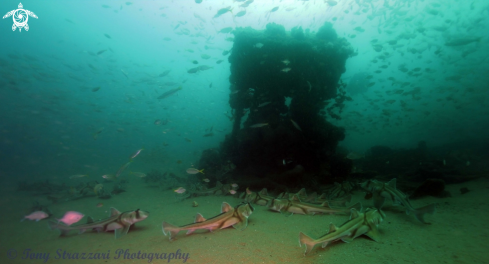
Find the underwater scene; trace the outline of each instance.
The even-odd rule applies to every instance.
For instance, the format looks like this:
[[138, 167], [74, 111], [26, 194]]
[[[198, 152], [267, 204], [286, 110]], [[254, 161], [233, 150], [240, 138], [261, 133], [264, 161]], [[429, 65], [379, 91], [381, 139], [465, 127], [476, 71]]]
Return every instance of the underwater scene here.
[[0, 263], [434, 263], [488, 263], [489, 219], [489, 75], [489, 0], [476, 0], [75, 0], [15, 1], [0, 1], [0, 148]]

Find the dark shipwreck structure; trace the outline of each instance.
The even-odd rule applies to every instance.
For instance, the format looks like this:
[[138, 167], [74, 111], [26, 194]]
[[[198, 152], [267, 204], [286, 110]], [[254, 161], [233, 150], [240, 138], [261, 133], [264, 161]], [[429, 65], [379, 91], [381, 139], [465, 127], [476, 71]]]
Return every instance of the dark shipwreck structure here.
[[[238, 176], [250, 186], [275, 188], [280, 187], [292, 187], [306, 184], [331, 183], [349, 173], [351, 163], [335, 156], [336, 145], [345, 137], [344, 129], [333, 125], [326, 120], [327, 117], [338, 118], [344, 101], [348, 99], [345, 95], [344, 86], [340, 81], [341, 74], [345, 72], [345, 61], [356, 53], [346, 39], [338, 37], [331, 23], [325, 23], [315, 34], [299, 27], [293, 28], [290, 32], [286, 32], [283, 26], [272, 23], [267, 25], [266, 30], [260, 31], [249, 28], [237, 28], [234, 33], [235, 37], [233, 49], [229, 59], [231, 66], [229, 103], [233, 111], [232, 121], [233, 125], [232, 133], [228, 135], [220, 147], [219, 154], [223, 163], [232, 163], [236, 166], [232, 174]], [[202, 162], [209, 159], [203, 156], [200, 165], [205, 166]]]

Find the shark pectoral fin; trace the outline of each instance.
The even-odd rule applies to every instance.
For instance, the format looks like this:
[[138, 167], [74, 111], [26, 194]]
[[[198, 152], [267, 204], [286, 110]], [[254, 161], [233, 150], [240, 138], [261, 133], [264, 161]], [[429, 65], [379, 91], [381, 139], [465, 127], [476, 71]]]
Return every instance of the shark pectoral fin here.
[[324, 242], [321, 246], [323, 248], [325, 248], [329, 243], [329, 241]]
[[348, 236], [344, 236], [346, 237], [342, 237], [341, 240], [346, 243], [349, 243], [353, 241], [353, 238]]
[[131, 225], [126, 225], [121, 228], [117, 229], [114, 230], [115, 234], [115, 238], [117, 239], [124, 235], [126, 235], [128, 233], [130, 226]]
[[246, 218], [243, 219], [243, 220], [233, 225], [234, 228], [241, 231], [245, 229], [246, 229], [248, 223], [248, 219]]
[[374, 227], [371, 227], [370, 231], [364, 234], [373, 240], [377, 242], [380, 241], [380, 237], [379, 232], [377, 227], [373, 226]]
[[417, 219], [421, 222], [427, 224], [432, 224], [430, 223], [425, 221], [424, 216], [426, 214], [431, 214], [435, 213], [436, 209], [436, 205], [435, 204], [431, 204], [417, 209], [414, 211], [413, 211], [416, 218]]
[[194, 232], [196, 230], [194, 229], [189, 229], [186, 233], [186, 235], [188, 235]]
[[[300, 245], [302, 248], [302, 245], [306, 245], [306, 250], [305, 248], [304, 256], [310, 252], [314, 247], [316, 244], [312, 238], [308, 236], [301, 232], [300, 231], [299, 238]], [[325, 242], [326, 244], [328, 243], [326, 242]]]

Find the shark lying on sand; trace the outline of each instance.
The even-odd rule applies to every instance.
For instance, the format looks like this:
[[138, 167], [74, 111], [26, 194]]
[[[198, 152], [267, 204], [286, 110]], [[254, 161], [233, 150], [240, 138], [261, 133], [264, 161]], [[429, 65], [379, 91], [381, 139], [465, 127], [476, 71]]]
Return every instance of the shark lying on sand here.
[[318, 239], [314, 239], [300, 232], [299, 237], [300, 246], [306, 245], [304, 255], [308, 254], [317, 244], [322, 244], [322, 248], [325, 248], [330, 242], [340, 240], [347, 243], [351, 242], [355, 238], [362, 235], [366, 235], [375, 241], [379, 241], [378, 225], [383, 221], [383, 217], [377, 209], [367, 209], [365, 213], [360, 213], [352, 207], [350, 219], [339, 227], [337, 227], [331, 223], [329, 228], [329, 232]]
[[385, 202], [386, 197], [390, 197], [394, 204], [399, 204], [403, 205], [406, 209], [406, 214], [413, 212], [415, 217], [421, 222], [427, 224], [431, 223], [426, 222], [424, 218], [425, 214], [433, 214], [436, 210], [436, 204], [431, 204], [417, 209], [413, 208], [409, 200], [408, 199], [407, 195], [396, 189], [396, 179], [393, 179], [387, 183], [380, 182], [376, 180], [369, 180], [361, 184], [360, 187], [373, 194], [374, 202], [374, 207], [378, 209], [381, 214], [384, 214], [381, 210]]
[[115, 208], [111, 208], [110, 212], [110, 217], [98, 221], [94, 221], [91, 217], [86, 218], [88, 223], [74, 226], [68, 226], [62, 223], [53, 221], [49, 221], [49, 226], [51, 230], [56, 229], [60, 230], [61, 236], [65, 236], [72, 230], [79, 230], [79, 234], [84, 233], [88, 229], [94, 229], [98, 231], [98, 232], [103, 231], [114, 231], [116, 239], [128, 233], [130, 226], [145, 219], [149, 216], [149, 212], [143, 211], [138, 209], [134, 211], [122, 212], [122, 213]]
[[332, 207], [326, 202], [320, 205], [305, 203], [301, 202], [297, 195], [293, 195], [292, 199], [275, 199], [270, 202], [269, 209], [274, 211], [278, 211], [286, 216], [289, 216], [295, 213], [298, 214], [304, 214], [313, 215], [318, 213], [331, 214], [348, 214], [353, 207], [361, 212], [362, 207], [361, 203], [357, 203], [349, 207], [345, 208], [336, 207]]
[[169, 240], [172, 241], [179, 232], [183, 230], [187, 230], [187, 235], [192, 233], [196, 230], [201, 229], [207, 229], [212, 232], [217, 229], [223, 229], [232, 226], [239, 230], [244, 230], [247, 226], [248, 222], [248, 218], [252, 213], [254, 209], [250, 203], [242, 203], [233, 208], [232, 206], [225, 202], [222, 203], [221, 210], [221, 214], [220, 214], [209, 219], [205, 219], [199, 212], [196, 216], [194, 223], [178, 227], [165, 222], [162, 223], [163, 231], [164, 235], [169, 235]]
[[247, 202], [254, 203], [259, 205], [266, 206], [270, 201], [274, 199], [274, 197], [268, 195], [267, 189], [265, 188], [258, 192], [259, 193], [252, 192], [248, 190], [246, 190], [250, 192], [246, 194], [246, 195], [244, 199], [246, 203]]

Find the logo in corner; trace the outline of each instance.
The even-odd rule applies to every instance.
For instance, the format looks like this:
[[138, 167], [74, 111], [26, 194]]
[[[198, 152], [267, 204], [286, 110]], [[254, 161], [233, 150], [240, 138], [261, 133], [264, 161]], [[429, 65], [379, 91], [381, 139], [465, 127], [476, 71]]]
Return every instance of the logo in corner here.
[[28, 10], [23, 9], [23, 5], [19, 2], [18, 9], [10, 11], [5, 16], [4, 14], [3, 19], [7, 18], [11, 16], [13, 17], [13, 21], [14, 23], [12, 26], [12, 30], [14, 31], [18, 28], [20, 33], [22, 28], [24, 28], [27, 32], [29, 29], [29, 27], [27, 23], [28, 21], [28, 16], [30, 16], [37, 19], [38, 17], [32, 12]]

